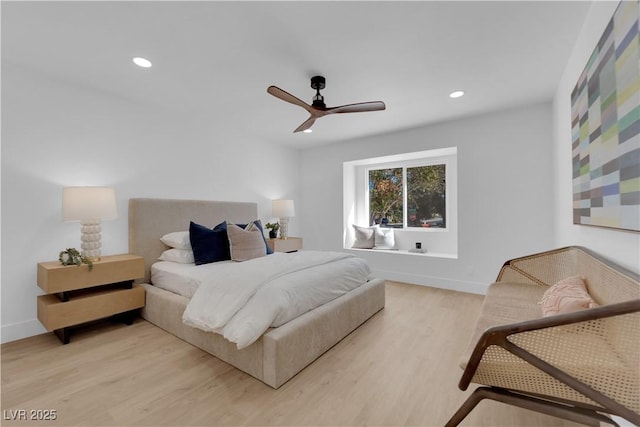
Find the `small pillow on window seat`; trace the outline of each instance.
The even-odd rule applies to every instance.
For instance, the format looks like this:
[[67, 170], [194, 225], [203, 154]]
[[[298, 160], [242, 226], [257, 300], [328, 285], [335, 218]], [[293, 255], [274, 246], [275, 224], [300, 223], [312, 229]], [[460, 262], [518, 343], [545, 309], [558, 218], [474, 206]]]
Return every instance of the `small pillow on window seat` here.
[[379, 227], [374, 229], [374, 249], [393, 249], [395, 245], [394, 230], [391, 228], [381, 228]]
[[583, 279], [578, 276], [572, 276], [558, 282], [545, 291], [539, 303], [542, 307], [543, 317], [597, 307], [598, 305], [589, 294]]
[[379, 228], [378, 224], [372, 227], [364, 227], [353, 224], [355, 240], [351, 248], [364, 249], [370, 249], [374, 248], [375, 244], [375, 238], [374, 234], [377, 228], [378, 230]]

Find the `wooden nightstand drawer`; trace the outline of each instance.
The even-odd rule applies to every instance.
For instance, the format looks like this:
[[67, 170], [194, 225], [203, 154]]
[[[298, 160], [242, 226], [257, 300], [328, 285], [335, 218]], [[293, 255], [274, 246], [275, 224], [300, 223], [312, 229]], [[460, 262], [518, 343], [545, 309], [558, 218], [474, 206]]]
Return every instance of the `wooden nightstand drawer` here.
[[105, 256], [99, 261], [94, 262], [91, 271], [87, 265], [75, 266], [64, 266], [58, 261], [43, 262], [38, 264], [37, 281], [38, 286], [48, 293], [55, 293], [126, 281], [144, 277], [144, 259], [138, 256], [130, 255], [116, 255], [112, 256]]
[[61, 301], [56, 295], [42, 295], [38, 297], [38, 319], [49, 331], [76, 325], [110, 316], [143, 307], [145, 303], [145, 293], [144, 288], [135, 286], [131, 289], [111, 289], [101, 290], [75, 295], [65, 302]]

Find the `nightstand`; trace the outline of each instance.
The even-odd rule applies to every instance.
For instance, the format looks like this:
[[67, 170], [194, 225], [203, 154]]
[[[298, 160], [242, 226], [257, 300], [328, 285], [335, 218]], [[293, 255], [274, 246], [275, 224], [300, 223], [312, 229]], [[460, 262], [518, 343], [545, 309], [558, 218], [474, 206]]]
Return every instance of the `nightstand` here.
[[289, 237], [286, 239], [281, 239], [277, 238], [267, 239], [267, 242], [270, 248], [275, 252], [294, 252], [302, 249], [303, 245], [303, 239], [298, 237]]
[[127, 324], [131, 324], [138, 309], [145, 306], [145, 288], [132, 286], [135, 279], [144, 277], [144, 258], [134, 255], [116, 255], [103, 257], [94, 263], [91, 272], [88, 265], [74, 266], [64, 266], [58, 261], [43, 262], [38, 264], [37, 277], [37, 285], [47, 293], [38, 297], [37, 304], [38, 319], [49, 331], [53, 331], [65, 345], [69, 343], [71, 328], [87, 322], [116, 315], [121, 315]]

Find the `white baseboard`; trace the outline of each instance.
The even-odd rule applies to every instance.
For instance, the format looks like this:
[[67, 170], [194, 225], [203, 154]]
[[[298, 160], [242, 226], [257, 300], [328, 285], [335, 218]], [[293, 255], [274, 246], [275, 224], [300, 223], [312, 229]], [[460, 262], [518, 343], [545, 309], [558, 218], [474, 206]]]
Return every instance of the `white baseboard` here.
[[0, 331], [0, 339], [1, 343], [5, 343], [41, 334], [47, 332], [40, 322], [36, 319], [7, 325], [3, 325]]
[[432, 287], [476, 294], [485, 295], [489, 284], [476, 282], [455, 280], [447, 278], [403, 273], [394, 271], [379, 270], [373, 269], [372, 273], [376, 277], [388, 280]]

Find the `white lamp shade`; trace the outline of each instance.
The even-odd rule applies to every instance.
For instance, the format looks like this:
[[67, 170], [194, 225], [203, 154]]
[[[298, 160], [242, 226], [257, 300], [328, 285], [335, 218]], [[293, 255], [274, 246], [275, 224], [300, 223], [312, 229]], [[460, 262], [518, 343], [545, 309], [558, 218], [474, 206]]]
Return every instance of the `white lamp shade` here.
[[280, 218], [290, 217], [294, 217], [295, 215], [294, 203], [293, 200], [279, 200], [272, 200], [272, 216]]
[[117, 210], [115, 192], [113, 188], [101, 187], [65, 187], [63, 192], [62, 221], [69, 221], [106, 220], [113, 220], [118, 217]]

